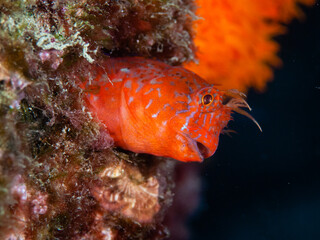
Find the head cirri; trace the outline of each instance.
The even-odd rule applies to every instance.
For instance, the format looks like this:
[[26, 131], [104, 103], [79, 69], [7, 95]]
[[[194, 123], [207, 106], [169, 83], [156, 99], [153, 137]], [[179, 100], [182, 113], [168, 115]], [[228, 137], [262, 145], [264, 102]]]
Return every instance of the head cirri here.
[[181, 67], [175, 67], [156, 61], [135, 57], [131, 58], [111, 58], [100, 64], [91, 68], [93, 80], [84, 82], [83, 86], [90, 110], [106, 126], [107, 130], [113, 138], [116, 146], [135, 152], [152, 154], [158, 156], [170, 157], [180, 161], [200, 161], [213, 155], [217, 148], [220, 134], [231, 118], [232, 111], [240, 112], [255, 121], [249, 114], [240, 108], [249, 107], [243, 98], [242, 94], [236, 90], [222, 91], [209, 84], [197, 75]]

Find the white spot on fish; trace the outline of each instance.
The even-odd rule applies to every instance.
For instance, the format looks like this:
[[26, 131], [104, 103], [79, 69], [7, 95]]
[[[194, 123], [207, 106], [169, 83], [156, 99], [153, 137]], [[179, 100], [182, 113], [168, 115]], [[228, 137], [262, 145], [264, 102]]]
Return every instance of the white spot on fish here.
[[143, 94], [146, 95], [150, 93], [155, 89], [151, 88], [149, 88], [151, 89]]
[[215, 114], [211, 113], [210, 120], [209, 119], [209, 124], [211, 124], [212, 120], [212, 119], [214, 115]]
[[122, 72], [129, 73], [131, 71], [127, 68], [123, 68], [119, 70]]
[[132, 83], [131, 80], [129, 80], [125, 82], [125, 87], [127, 88], [131, 88]]
[[205, 114], [204, 117], [203, 123], [205, 126], [206, 122], [207, 114]]
[[150, 82], [150, 84], [162, 84], [163, 82], [162, 81], [158, 81], [157, 83], [157, 79], [152, 79]]
[[152, 115], [152, 118], [156, 118], [160, 112], [160, 109], [158, 112]]
[[122, 82], [123, 79], [119, 78], [115, 78], [117, 79], [113, 79], [112, 82], [114, 83], [118, 82]]
[[188, 100], [188, 104], [190, 104], [192, 101], [191, 96], [189, 95], [187, 95]]
[[215, 127], [211, 126], [210, 126], [208, 130], [210, 133], [211, 131], [211, 130]]
[[174, 94], [175, 97], [182, 97], [186, 95], [182, 93], [181, 93], [175, 91]]
[[97, 96], [93, 96], [93, 101], [97, 101], [98, 99], [98, 97]]
[[184, 129], [187, 129], [190, 119], [194, 117], [194, 115], [198, 112], [196, 111], [192, 112], [186, 119], [186, 122], [181, 129], [182, 132]]
[[[171, 105], [167, 103], [165, 104], [164, 105], [162, 109], [163, 110], [167, 107], [169, 107]], [[171, 106], [171, 108], [172, 108], [172, 107]]]
[[182, 132], [184, 129], [187, 129], [188, 123], [188, 121], [186, 121], [186, 122], [181, 129]]
[[160, 88], [157, 88], [159, 99], [161, 97], [161, 93]]
[[179, 110], [181, 111], [177, 111], [176, 114], [184, 113], [190, 111], [188, 110]]
[[175, 103], [183, 104], [183, 105], [187, 103], [184, 101], [178, 101]]
[[133, 101], [133, 97], [130, 97], [128, 103], [129, 104]]
[[136, 93], [140, 91], [144, 85], [141, 81], [138, 81], [138, 87], [135, 92], [136, 92]]
[[151, 99], [150, 98], [149, 102], [145, 108], [146, 109], [148, 109], [151, 104], [153, 100]]
[[192, 139], [196, 140], [201, 137], [201, 134], [200, 134], [195, 138]]

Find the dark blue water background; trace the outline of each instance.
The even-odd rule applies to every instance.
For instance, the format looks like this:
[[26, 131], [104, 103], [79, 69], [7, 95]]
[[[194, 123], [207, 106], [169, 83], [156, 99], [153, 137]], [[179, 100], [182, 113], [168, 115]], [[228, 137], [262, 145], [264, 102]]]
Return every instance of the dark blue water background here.
[[283, 67], [275, 71], [275, 77], [273, 82], [269, 84], [266, 92], [262, 94], [251, 91], [248, 96], [248, 101], [253, 109], [252, 115], [256, 118], [263, 128], [262, 135], [254, 124], [244, 117], [237, 116], [230, 127], [239, 133], [231, 138], [227, 136], [222, 136], [218, 151], [213, 158], [202, 164], [202, 172], [203, 188], [200, 206], [189, 222], [189, 227], [192, 232], [192, 239], [233, 240], [320, 240], [320, 89], [315, 88], [320, 86], [320, 3], [314, 7], [306, 10], [306, 19], [302, 21], [295, 20], [289, 27], [289, 33], [276, 39], [281, 45], [281, 51], [279, 55], [283, 61]]

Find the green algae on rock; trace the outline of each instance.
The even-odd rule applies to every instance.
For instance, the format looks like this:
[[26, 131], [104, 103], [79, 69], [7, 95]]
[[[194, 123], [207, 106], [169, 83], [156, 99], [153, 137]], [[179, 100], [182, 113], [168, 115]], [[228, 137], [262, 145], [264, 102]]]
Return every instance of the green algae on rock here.
[[134, 1], [90, 1], [86, 0], [78, 1], [10, 1], [6, 0], [0, 6], [0, 39], [6, 48], [10, 46], [25, 53], [35, 50], [43, 50], [54, 49], [67, 54], [71, 51], [75, 51], [90, 62], [93, 62], [95, 57], [100, 54], [102, 49], [108, 54], [113, 56], [134, 55], [149, 57], [156, 57], [170, 63], [177, 64], [194, 59], [192, 38], [191, 21], [197, 18], [193, 13], [194, 7], [191, 0], [181, 1], [176, 0]]

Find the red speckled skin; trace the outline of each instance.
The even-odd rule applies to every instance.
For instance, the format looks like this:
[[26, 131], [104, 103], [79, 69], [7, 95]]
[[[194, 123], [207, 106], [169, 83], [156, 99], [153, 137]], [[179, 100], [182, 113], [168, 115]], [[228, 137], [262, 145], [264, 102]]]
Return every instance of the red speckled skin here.
[[[106, 127], [113, 138], [116, 146], [138, 153], [145, 153], [173, 158], [182, 161], [200, 161], [214, 154], [216, 150], [220, 133], [230, 119], [231, 109], [222, 104], [222, 92], [206, 82], [195, 74], [181, 67], [174, 67], [158, 61], [135, 57], [126, 58], [111, 58], [95, 64], [89, 69], [91, 77], [83, 82], [83, 87], [90, 110]], [[202, 103], [202, 96], [210, 93], [214, 100], [207, 107]]]

